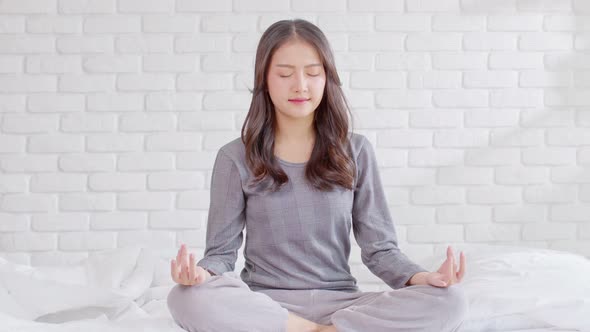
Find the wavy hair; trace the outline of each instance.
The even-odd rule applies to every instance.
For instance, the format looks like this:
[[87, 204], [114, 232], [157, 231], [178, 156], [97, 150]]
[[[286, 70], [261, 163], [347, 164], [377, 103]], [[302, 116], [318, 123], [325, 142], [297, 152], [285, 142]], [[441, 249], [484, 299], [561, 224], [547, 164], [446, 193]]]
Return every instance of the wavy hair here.
[[314, 112], [313, 126], [316, 137], [313, 149], [305, 170], [305, 177], [314, 188], [326, 192], [337, 186], [352, 190], [356, 168], [352, 156], [348, 134], [349, 124], [353, 119], [341, 86], [341, 82], [336, 69], [334, 57], [327, 39], [321, 30], [310, 22], [299, 19], [278, 21], [267, 28], [261, 37], [257, 48], [255, 60], [253, 94], [248, 113], [242, 126], [241, 139], [245, 146], [246, 162], [254, 177], [250, 186], [264, 185], [264, 190], [276, 191], [289, 179], [274, 156], [276, 122], [275, 109], [269, 94], [267, 84], [267, 74], [274, 51], [290, 40], [300, 40], [308, 43], [316, 49], [323, 65], [326, 76], [324, 92], [320, 103]]

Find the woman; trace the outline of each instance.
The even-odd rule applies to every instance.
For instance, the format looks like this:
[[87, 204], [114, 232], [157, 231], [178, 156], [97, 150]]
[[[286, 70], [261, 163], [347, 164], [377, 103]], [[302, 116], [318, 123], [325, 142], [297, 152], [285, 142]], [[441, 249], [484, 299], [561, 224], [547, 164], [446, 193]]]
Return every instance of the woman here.
[[[465, 256], [461, 253], [459, 270], [455, 264], [452, 249], [448, 247], [447, 258], [438, 271], [430, 272], [409, 260], [397, 247], [397, 240], [380, 179], [372, 145], [363, 135], [349, 133], [349, 113], [328, 41], [316, 26], [304, 20], [285, 20], [274, 23], [262, 35], [256, 53], [253, 97], [240, 137], [219, 149], [213, 170], [205, 255], [198, 263], [182, 244], [176, 258], [171, 261], [171, 276], [176, 283], [168, 297], [168, 306], [176, 323], [188, 331], [455, 331], [466, 314], [467, 302], [460, 287], [452, 285], [461, 281], [465, 271]], [[361, 250], [363, 263], [394, 290], [384, 292], [360, 292], [348, 264], [351, 228]], [[244, 252], [245, 266], [239, 277], [233, 271], [245, 227], [247, 235]]]

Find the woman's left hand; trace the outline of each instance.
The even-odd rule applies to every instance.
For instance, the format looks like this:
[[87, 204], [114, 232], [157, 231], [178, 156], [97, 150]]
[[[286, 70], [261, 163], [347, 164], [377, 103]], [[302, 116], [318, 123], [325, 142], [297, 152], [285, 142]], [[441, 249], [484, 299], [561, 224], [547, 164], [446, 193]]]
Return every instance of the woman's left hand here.
[[425, 280], [427, 284], [437, 287], [448, 287], [453, 284], [461, 282], [465, 273], [466, 265], [465, 260], [466, 262], [465, 256], [463, 252], [460, 253], [460, 265], [458, 270], [457, 266], [451, 246], [448, 246], [447, 251], [447, 258], [436, 272], [430, 272], [425, 276]]

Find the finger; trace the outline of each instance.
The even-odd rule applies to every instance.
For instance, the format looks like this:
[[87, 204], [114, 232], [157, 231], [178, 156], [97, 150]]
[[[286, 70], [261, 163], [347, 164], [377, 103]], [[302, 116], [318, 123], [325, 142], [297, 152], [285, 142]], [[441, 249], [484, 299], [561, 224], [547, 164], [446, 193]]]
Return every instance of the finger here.
[[181, 256], [183, 245], [182, 243], [177, 253], [176, 260], [179, 264], [181, 261]]
[[460, 268], [458, 272], [457, 273], [457, 277], [458, 281], [460, 281], [462, 280], [466, 270], [466, 258], [464, 253], [462, 252], [461, 251], [460, 258]]
[[195, 259], [194, 254], [191, 253], [190, 255], [190, 259], [189, 264], [190, 264], [189, 275], [189, 280], [191, 281], [195, 281], [197, 275], [196, 272]]
[[173, 258], [171, 261], [171, 275], [172, 279], [176, 282], [178, 282], [178, 279], [177, 274], [178, 276], [176, 262]]
[[188, 255], [186, 245], [183, 244], [182, 247], [181, 259], [182, 269], [183, 278], [186, 280], [189, 280], [188, 261]]

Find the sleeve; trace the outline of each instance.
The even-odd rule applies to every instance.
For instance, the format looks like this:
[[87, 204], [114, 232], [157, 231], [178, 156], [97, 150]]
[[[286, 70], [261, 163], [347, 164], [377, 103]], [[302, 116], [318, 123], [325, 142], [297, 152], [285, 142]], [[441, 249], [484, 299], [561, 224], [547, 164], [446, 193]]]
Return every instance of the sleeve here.
[[214, 165], [211, 182], [210, 201], [206, 234], [206, 246], [203, 258], [196, 263], [216, 275], [220, 275], [225, 272], [234, 270], [237, 257], [237, 252], [243, 242], [243, 231], [245, 224], [245, 201], [239, 171], [233, 160], [220, 150], [217, 155]]
[[394, 289], [405, 287], [406, 283], [415, 273], [422, 272], [427, 270], [411, 261], [397, 246], [397, 237], [387, 204], [378, 169], [375, 154], [370, 142], [363, 136], [357, 159], [357, 170], [358, 176], [355, 189], [352, 215], [353, 219], [353, 233], [361, 251], [362, 262], [368, 267], [370, 271]]

